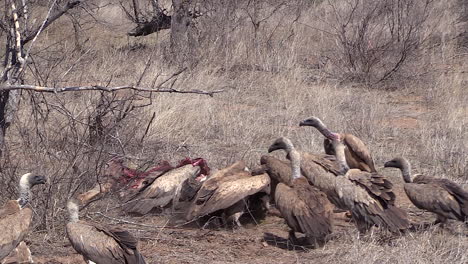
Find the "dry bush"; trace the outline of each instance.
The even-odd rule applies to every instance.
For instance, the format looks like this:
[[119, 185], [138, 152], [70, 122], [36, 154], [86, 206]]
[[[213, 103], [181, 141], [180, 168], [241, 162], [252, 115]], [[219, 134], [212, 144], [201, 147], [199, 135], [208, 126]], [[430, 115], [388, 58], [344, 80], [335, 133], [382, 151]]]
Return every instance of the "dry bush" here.
[[419, 73], [414, 71], [415, 63], [426, 45], [428, 39], [432, 37], [435, 24], [439, 18], [435, 2], [431, 0], [424, 1], [406, 0], [384, 1], [349, 0], [337, 2], [329, 0], [322, 10], [326, 25], [323, 29], [328, 39], [324, 52], [324, 56], [329, 64], [328, 69], [331, 74], [344, 81], [358, 82], [372, 85], [384, 81], [397, 79], [401, 81], [402, 76], [413, 76]]

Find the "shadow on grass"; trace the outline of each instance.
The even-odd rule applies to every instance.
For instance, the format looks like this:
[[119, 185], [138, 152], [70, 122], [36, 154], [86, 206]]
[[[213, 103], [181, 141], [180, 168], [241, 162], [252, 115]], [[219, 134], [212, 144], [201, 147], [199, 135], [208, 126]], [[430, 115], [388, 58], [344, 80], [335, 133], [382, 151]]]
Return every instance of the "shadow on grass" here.
[[305, 251], [312, 248], [309, 244], [308, 246], [307, 243], [304, 239], [296, 239], [298, 240], [295, 245], [291, 240], [280, 237], [275, 235], [271, 233], [264, 233], [263, 239], [268, 245], [287, 250], [292, 251]]

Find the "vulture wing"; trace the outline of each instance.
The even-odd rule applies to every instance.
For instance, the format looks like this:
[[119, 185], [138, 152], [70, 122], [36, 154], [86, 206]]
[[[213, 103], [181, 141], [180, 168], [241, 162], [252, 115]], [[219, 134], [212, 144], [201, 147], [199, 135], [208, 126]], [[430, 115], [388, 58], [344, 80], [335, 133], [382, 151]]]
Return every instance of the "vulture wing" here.
[[391, 184], [379, 176], [374, 179], [371, 173], [364, 172], [356, 169], [352, 169], [344, 176], [340, 176], [336, 178], [336, 190], [342, 201], [352, 213], [353, 217], [357, 220], [358, 225], [364, 224], [366, 226], [370, 226], [375, 225], [388, 228], [390, 231], [395, 232], [405, 229], [409, 227], [409, 222], [405, 211], [395, 206], [394, 205], [395, 196], [391, 190]]
[[32, 210], [28, 208], [19, 209], [19, 205], [17, 201], [9, 201], [0, 211], [3, 215], [0, 215], [0, 228], [3, 230], [0, 234], [0, 260], [1, 260], [8, 256], [10, 252], [14, 250], [24, 238], [29, 228], [32, 218]]
[[125, 212], [137, 213], [144, 215], [156, 207], [164, 207], [170, 203], [178, 190], [180, 190], [182, 185], [185, 180], [198, 174], [200, 167], [189, 164], [178, 168], [174, 169], [157, 178], [152, 184], [137, 194], [128, 202], [122, 207]]
[[457, 219], [464, 221], [463, 213], [463, 209], [460, 203], [457, 201], [456, 196], [451, 193], [446, 189], [444, 185], [441, 185], [436, 182], [420, 183], [407, 183], [403, 186], [408, 197], [413, 203], [417, 207], [421, 209], [426, 210], [438, 214], [451, 219]]
[[245, 163], [242, 159], [241, 161], [238, 161], [228, 167], [218, 170], [212, 174], [213, 175], [209, 177], [212, 178], [225, 177], [233, 175], [241, 172], [246, 171], [247, 168]]
[[332, 224], [331, 219], [332, 207], [325, 194], [305, 182], [302, 184], [298, 184], [291, 188], [285, 184], [281, 183], [278, 184], [275, 194], [275, 203], [290, 228], [294, 231], [304, 233], [307, 237], [316, 238], [322, 238], [331, 233], [332, 231]]
[[101, 264], [111, 264], [115, 263], [130, 264], [142, 264], [146, 263], [144, 259], [138, 251], [137, 248], [137, 241], [131, 234], [124, 230], [120, 229], [112, 229], [101, 226], [89, 224], [81, 221], [75, 223], [71, 222], [67, 224], [66, 229], [68, 237], [74, 249], [88, 260]]
[[351, 134], [344, 134], [344, 140], [343, 138], [344, 143], [347, 147], [347, 151], [345, 151], [346, 157], [347, 162], [349, 163], [350, 167], [358, 168], [370, 172], [376, 172], [374, 162], [369, 150], [365, 144], [357, 137]]
[[261, 191], [269, 192], [270, 179], [268, 175], [264, 174], [256, 176], [252, 176], [247, 172], [237, 174], [223, 178], [216, 178], [207, 180], [199, 191], [189, 210], [187, 217], [188, 219], [209, 214], [222, 209], [225, 209], [239, 201], [249, 196]]
[[325, 193], [330, 201], [336, 206], [341, 209], [346, 209], [347, 211], [348, 206], [346, 206], [338, 196], [335, 186], [336, 175], [340, 174], [340, 169], [337, 163], [326, 156], [316, 155], [311, 154], [306, 152], [301, 152], [301, 169], [302, 175], [304, 175], [312, 185], [316, 187]]
[[261, 163], [263, 168], [265, 168], [263, 173], [267, 173], [270, 177], [271, 181], [271, 186], [270, 184], [272, 198], [274, 197], [278, 183], [283, 183], [289, 185], [291, 184], [290, 181], [292, 174], [291, 166], [289, 161], [284, 161], [271, 156], [265, 155], [261, 157]]

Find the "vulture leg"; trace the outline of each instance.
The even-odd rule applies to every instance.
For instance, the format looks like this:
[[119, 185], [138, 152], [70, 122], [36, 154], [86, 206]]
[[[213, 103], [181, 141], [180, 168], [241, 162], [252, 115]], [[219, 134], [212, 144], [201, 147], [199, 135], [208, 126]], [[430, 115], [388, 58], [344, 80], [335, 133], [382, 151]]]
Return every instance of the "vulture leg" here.
[[368, 232], [371, 228], [371, 226], [364, 221], [361, 221], [357, 219], [353, 219], [356, 224], [358, 231], [362, 234], [364, 234]]
[[294, 230], [290, 230], [289, 233], [289, 239], [293, 245], [297, 245], [298, 243], [297, 237], [296, 236]]
[[447, 221], [447, 218], [443, 216], [439, 215], [437, 215], [437, 219], [435, 220], [434, 225], [441, 224], [442, 228], [444, 226]]
[[265, 210], [269, 211], [271, 207], [270, 200], [270, 196], [268, 195], [264, 195], [259, 199], [261, 199], [263, 207]]
[[223, 221], [225, 225], [233, 223], [234, 224], [238, 227], [242, 227], [242, 226], [239, 220], [240, 218], [244, 213], [244, 211], [246, 207], [245, 200], [241, 200], [228, 208], [223, 212]]
[[242, 214], [244, 213], [240, 212], [237, 212], [239, 213], [236, 213], [232, 216], [233, 220], [233, 221], [237, 226], [238, 227], [242, 227], [242, 226], [239, 220]]

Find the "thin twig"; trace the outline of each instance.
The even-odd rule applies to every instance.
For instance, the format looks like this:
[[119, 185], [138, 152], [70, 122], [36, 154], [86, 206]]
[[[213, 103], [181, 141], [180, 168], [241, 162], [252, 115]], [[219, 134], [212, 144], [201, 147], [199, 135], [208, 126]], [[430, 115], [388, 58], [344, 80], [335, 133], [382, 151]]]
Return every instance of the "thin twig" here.
[[154, 119], [156, 114], [157, 113], [153, 112], [152, 116], [149, 122], [148, 123], [148, 124], [144, 133], [144, 134], [140, 140], [140, 143], [143, 143], [143, 141], [147, 134]]
[[187, 223], [193, 222], [194, 221], [190, 221], [186, 223], [181, 224], [174, 226], [167, 226], [168, 222], [168, 221], [162, 226], [154, 225], [150, 225], [138, 223], [126, 220], [113, 217], [106, 215], [100, 212], [92, 212], [88, 214], [97, 215], [99, 215], [107, 219], [118, 222], [128, 224], [144, 227], [151, 228], [158, 228], [162, 229], [166, 228], [177, 229], [192, 229], [190, 228], [185, 228], [181, 226], [188, 224]]
[[114, 92], [120, 90], [133, 90], [145, 92], [166, 93], [196, 94], [199, 94], [213, 96], [214, 94], [223, 92], [224, 90], [205, 91], [196, 89], [192, 90], [178, 90], [173, 88], [169, 88], [153, 89], [135, 86], [128, 86], [106, 87], [97, 85], [91, 86], [82, 86], [60, 87], [49, 87], [30, 85], [22, 85], [16, 84], [12, 85], [6, 84], [0, 84], [0, 91], [13, 90], [29, 90], [39, 92], [57, 93], [66, 92], [89, 91], [97, 91]]

